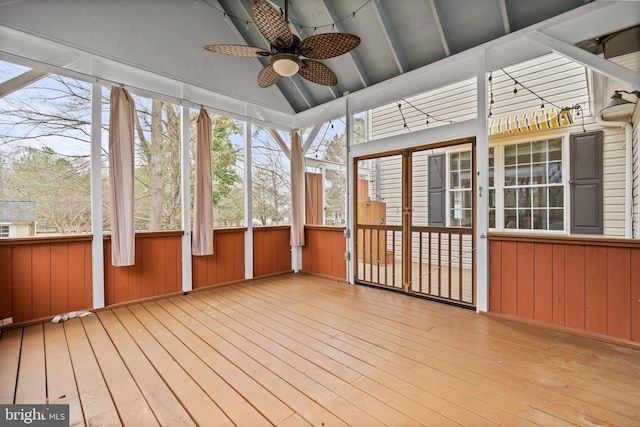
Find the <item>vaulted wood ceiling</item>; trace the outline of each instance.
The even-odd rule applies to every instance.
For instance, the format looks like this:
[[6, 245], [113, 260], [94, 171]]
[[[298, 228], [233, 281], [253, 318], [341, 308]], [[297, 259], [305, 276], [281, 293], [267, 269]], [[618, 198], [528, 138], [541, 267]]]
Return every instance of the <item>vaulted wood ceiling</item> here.
[[[362, 43], [349, 54], [323, 61], [337, 74], [339, 83], [332, 87], [320, 86], [296, 76], [282, 79], [276, 86], [260, 89], [255, 79], [267, 60], [213, 54], [203, 49], [206, 44], [232, 43], [268, 48], [268, 43], [255, 27], [251, 13], [251, 0], [138, 0], [134, 1], [20, 0], [0, 2], [0, 58], [55, 72], [61, 68], [104, 84], [118, 83], [198, 104], [212, 106], [229, 115], [253, 120], [284, 129], [303, 126], [344, 114], [344, 106], [335, 107], [348, 93], [356, 108], [365, 108], [444, 84], [450, 79], [475, 77], [476, 51], [486, 51], [485, 67], [501, 66], [555, 50], [554, 39], [570, 45], [640, 23], [638, 2], [575, 0], [288, 0], [291, 29], [303, 39], [314, 33], [336, 31], [353, 33], [361, 37]], [[270, 0], [275, 7], [284, 7], [284, 0]]]

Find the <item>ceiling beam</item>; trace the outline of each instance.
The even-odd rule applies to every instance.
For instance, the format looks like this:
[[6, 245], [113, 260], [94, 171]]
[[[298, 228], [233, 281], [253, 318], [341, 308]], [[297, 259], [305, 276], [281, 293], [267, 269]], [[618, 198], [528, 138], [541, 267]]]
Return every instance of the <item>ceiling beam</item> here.
[[527, 37], [549, 48], [558, 53], [608, 77], [630, 86], [635, 90], [640, 90], [640, 74], [594, 54], [536, 30], [531, 33]]
[[303, 146], [303, 154], [306, 154], [310, 148], [315, 139], [318, 134], [321, 127], [322, 127], [322, 123], [318, 124], [315, 124], [310, 133], [307, 137]]
[[500, 0], [500, 8], [504, 27], [505, 33], [505, 34], [509, 34], [511, 32], [510, 27], [508, 13], [506, 4], [506, 0]]
[[449, 47], [443, 28], [439, 15], [436, 5], [434, 0], [429, 0], [429, 2], [438, 33], [440, 37], [442, 45], [446, 56], [450, 56], [451, 54]]
[[381, 2], [373, 1], [372, 3], [374, 11], [382, 27], [384, 36], [388, 43], [394, 60], [398, 68], [400, 74], [404, 74], [406, 61], [402, 54], [398, 37], [393, 25], [390, 20], [389, 16]]
[[[359, 78], [364, 87], [369, 87], [371, 84], [371, 80], [365, 70], [365, 67], [363, 66], [356, 53], [353, 50], [349, 52], [349, 57], [350, 57], [355, 68]], [[341, 22], [337, 22], [340, 18], [337, 13], [330, 0], [324, 0], [320, 2], [324, 7], [327, 14], [330, 17], [331, 21], [335, 23], [335, 28], [340, 32], [346, 32], [344, 26]]]
[[272, 128], [269, 128], [268, 130], [278, 145], [282, 150], [288, 159], [292, 158], [291, 157], [291, 153], [289, 148], [285, 142], [281, 137], [278, 132], [278, 131]]
[[44, 71], [36, 69], [31, 69], [0, 84], [0, 99], [16, 91], [21, 89], [26, 86], [39, 80], [50, 74], [49, 72]]

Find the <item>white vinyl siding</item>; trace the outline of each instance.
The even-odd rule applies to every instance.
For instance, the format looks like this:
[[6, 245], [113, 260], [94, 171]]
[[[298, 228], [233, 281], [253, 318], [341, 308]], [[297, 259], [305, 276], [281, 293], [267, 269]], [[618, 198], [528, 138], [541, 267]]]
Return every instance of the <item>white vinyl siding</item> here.
[[624, 130], [615, 128], [604, 128], [603, 156], [603, 234], [607, 236], [618, 237], [625, 237], [625, 134]]
[[[477, 114], [476, 107], [476, 79], [471, 79], [441, 88], [401, 100], [369, 110], [368, 119], [371, 124], [371, 140], [380, 139], [409, 132], [445, 125], [454, 122], [460, 122], [476, 118]], [[399, 101], [401, 108], [397, 107]]]
[[[539, 96], [560, 107], [571, 106], [579, 103], [587, 113], [589, 109], [589, 97], [586, 79], [586, 72], [585, 67], [568, 59], [556, 54], [549, 54], [505, 68], [509, 75]], [[511, 78], [506, 75], [500, 70], [496, 70], [493, 74], [492, 83], [488, 91], [493, 92], [494, 102], [491, 107], [492, 113], [492, 118], [540, 110], [542, 103], [540, 99], [529, 92], [520, 84], [516, 85]], [[514, 86], [518, 89], [517, 94], [513, 94]], [[550, 108], [553, 106], [547, 103], [545, 108]]]

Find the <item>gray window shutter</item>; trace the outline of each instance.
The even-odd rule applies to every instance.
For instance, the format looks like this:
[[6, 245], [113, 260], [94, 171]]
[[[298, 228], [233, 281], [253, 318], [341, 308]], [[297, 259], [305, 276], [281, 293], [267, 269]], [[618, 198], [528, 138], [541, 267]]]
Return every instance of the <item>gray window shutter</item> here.
[[570, 232], [578, 234], [603, 234], [603, 228], [603, 135], [602, 131], [588, 133], [574, 134], [570, 136]]
[[445, 174], [445, 154], [429, 156], [428, 163], [428, 222], [429, 226], [446, 226], [446, 211], [445, 213], [446, 201]]

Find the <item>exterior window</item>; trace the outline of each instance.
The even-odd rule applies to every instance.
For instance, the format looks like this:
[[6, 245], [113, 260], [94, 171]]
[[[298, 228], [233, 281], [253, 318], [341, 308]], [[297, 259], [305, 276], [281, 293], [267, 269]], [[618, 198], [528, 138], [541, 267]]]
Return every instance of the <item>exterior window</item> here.
[[507, 229], [564, 230], [564, 190], [562, 180], [562, 138], [552, 139], [504, 146], [504, 225]]
[[9, 237], [9, 225], [0, 225], [0, 238], [7, 237]]
[[471, 152], [469, 151], [450, 153], [449, 160], [449, 226], [456, 227], [470, 227], [472, 224], [472, 196], [471, 187], [472, 183], [471, 168]]

